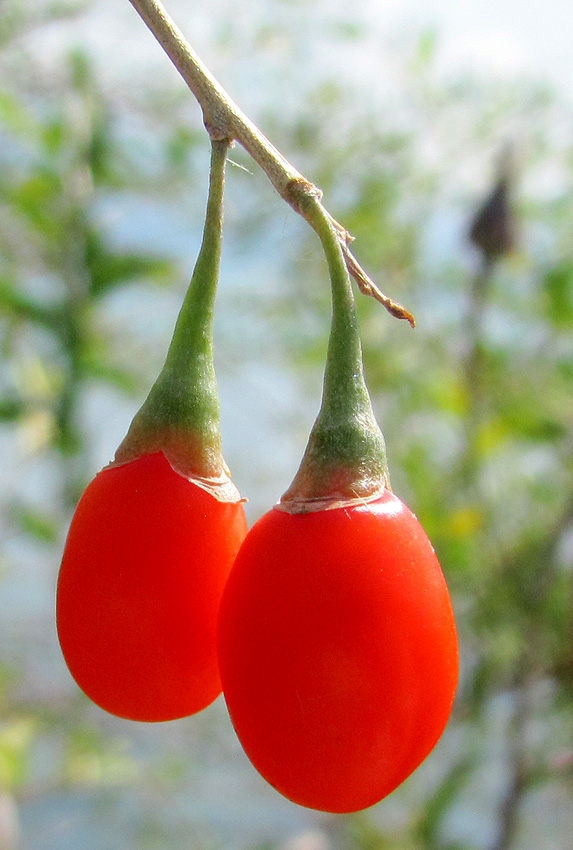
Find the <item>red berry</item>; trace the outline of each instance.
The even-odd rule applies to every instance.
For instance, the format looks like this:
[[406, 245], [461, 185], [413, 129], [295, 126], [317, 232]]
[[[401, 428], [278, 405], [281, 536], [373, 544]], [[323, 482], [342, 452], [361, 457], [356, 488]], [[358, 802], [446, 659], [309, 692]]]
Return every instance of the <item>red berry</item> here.
[[58, 633], [65, 659], [80, 688], [97, 704], [111, 713], [133, 720], [162, 721], [196, 713], [212, 702], [221, 691], [215, 648], [216, 619], [220, 599], [230, 568], [247, 528], [242, 503], [221, 502], [174, 470], [161, 452], [101, 471], [84, 492], [71, 524], [58, 581], [57, 604]]
[[456, 688], [458, 665], [456, 630], [448, 591], [437, 557], [417, 518], [388, 489], [381, 498], [359, 506], [292, 514], [273, 508], [250, 531], [237, 557], [221, 602], [218, 632], [220, 674], [230, 716], [243, 747], [257, 770], [281, 793], [298, 804], [330, 812], [354, 812], [376, 803], [403, 782], [433, 749], [448, 720]]

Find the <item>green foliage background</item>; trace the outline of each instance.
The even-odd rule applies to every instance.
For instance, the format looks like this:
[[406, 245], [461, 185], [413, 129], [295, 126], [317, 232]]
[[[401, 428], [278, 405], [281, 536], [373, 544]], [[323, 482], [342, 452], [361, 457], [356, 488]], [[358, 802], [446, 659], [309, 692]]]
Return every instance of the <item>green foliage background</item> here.
[[[53, 596], [58, 560], [75, 502], [88, 480], [109, 459], [161, 364], [199, 243], [209, 149], [196, 106], [175, 76], [153, 74], [152, 63], [107, 65], [89, 45], [76, 48], [65, 27], [97, 12], [98, 4], [12, 4], [0, 22], [0, 449], [2, 453], [0, 600], [0, 847], [48, 850], [71, 848], [276, 848], [305, 850], [563, 850], [572, 831], [573, 465], [573, 232], [571, 110], [541, 85], [438, 74], [439, 37], [426, 31], [375, 48], [366, 24], [329, 4], [270, 1], [245, 19], [224, 15], [198, 18], [205, 48], [197, 47], [238, 100], [301, 171], [324, 189], [327, 206], [356, 236], [356, 254], [386, 292], [413, 310], [419, 323], [416, 332], [390, 318], [378, 304], [358, 300], [368, 380], [387, 442], [394, 489], [417, 513], [434, 543], [453, 593], [462, 647], [462, 679], [452, 721], [434, 754], [395, 794], [370, 811], [354, 816], [325, 816], [299, 809], [276, 795], [250, 768], [231, 732], [221, 700], [197, 718], [148, 728], [107, 717], [76, 691], [59, 654], [53, 621]], [[279, 497], [294, 473], [318, 406], [328, 323], [328, 288], [318, 242], [276, 196], [239, 148], [228, 174], [227, 226], [216, 337], [226, 455], [254, 519]], [[514, 145], [516, 247], [479, 286], [480, 256], [467, 240], [470, 221], [494, 181], [496, 157], [508, 141]], [[386, 79], [343, 72], [364, 52], [392, 72]], [[324, 54], [341, 57], [336, 74]]]

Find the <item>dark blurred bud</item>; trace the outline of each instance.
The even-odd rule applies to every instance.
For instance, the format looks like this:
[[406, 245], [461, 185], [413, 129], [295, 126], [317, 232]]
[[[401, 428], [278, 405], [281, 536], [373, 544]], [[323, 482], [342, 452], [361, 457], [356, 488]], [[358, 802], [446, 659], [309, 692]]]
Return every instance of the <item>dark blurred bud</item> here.
[[511, 197], [513, 185], [510, 150], [503, 151], [498, 169], [498, 174], [494, 187], [474, 218], [469, 231], [469, 237], [471, 241], [482, 253], [487, 261], [493, 262], [511, 252], [515, 244], [515, 229], [511, 206]]

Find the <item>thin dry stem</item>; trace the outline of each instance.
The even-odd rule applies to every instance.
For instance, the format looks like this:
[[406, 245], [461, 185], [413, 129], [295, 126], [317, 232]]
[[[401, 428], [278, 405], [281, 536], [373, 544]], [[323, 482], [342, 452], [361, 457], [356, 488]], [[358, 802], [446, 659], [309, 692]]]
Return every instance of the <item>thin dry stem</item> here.
[[[160, 0], [130, 0], [132, 5], [165, 51], [183, 78], [202, 108], [205, 126], [212, 139], [236, 140], [261, 167], [281, 197], [291, 205], [299, 214], [303, 215], [304, 198], [311, 195], [319, 204], [322, 192], [305, 178], [272, 144], [257, 127], [239, 108], [202, 62], [168, 14]], [[411, 313], [383, 293], [362, 268], [349, 249], [350, 234], [326, 211], [338, 233], [349, 273], [353, 277], [362, 293], [374, 297], [396, 318], [406, 319], [414, 328], [415, 322]]]

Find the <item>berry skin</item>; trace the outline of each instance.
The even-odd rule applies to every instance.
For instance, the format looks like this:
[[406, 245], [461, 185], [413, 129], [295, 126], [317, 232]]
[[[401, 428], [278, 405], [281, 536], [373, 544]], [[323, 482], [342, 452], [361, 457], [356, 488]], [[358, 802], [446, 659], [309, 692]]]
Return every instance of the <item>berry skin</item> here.
[[248, 534], [232, 569], [221, 603], [218, 631], [220, 673], [230, 716], [242, 745], [255, 767], [281, 794], [301, 805], [329, 812], [353, 812], [369, 807], [390, 793], [410, 775], [432, 750], [448, 721], [458, 676], [458, 651], [455, 625], [447, 587], [437, 557], [417, 518], [387, 489], [381, 497], [363, 505], [293, 514], [275, 508], [264, 515]]
[[231, 565], [248, 528], [241, 503], [221, 502], [174, 470], [161, 452], [101, 471], [86, 489], [77, 508], [69, 532], [58, 581], [57, 600], [58, 633], [65, 660], [77, 683], [96, 704], [119, 717], [143, 721], [162, 721], [190, 715], [208, 706], [221, 691], [216, 655], [215, 636], [219, 602]]

